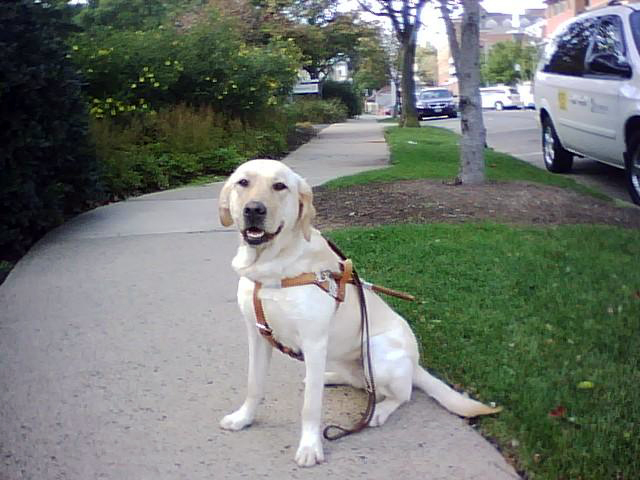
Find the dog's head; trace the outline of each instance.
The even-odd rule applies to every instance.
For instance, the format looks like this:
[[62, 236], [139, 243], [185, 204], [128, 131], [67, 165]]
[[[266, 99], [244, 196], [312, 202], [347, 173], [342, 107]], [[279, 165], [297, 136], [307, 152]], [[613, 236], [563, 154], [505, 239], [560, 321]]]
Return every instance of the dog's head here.
[[219, 212], [222, 225], [227, 226], [235, 224], [248, 246], [257, 247], [268, 243], [284, 232], [300, 229], [307, 242], [311, 234], [311, 223], [315, 215], [315, 210], [312, 203], [312, 190], [305, 180], [281, 162], [273, 160], [251, 160], [239, 166], [223, 186], [219, 199]]

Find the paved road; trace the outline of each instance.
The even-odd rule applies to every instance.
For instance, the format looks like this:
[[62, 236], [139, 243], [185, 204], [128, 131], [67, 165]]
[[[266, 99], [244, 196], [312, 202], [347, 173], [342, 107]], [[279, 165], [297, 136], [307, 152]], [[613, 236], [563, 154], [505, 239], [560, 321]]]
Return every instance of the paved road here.
[[[222, 431], [217, 425], [221, 417], [239, 406], [246, 392], [246, 333], [235, 300], [237, 277], [229, 265], [237, 244], [237, 233], [218, 224], [217, 200], [220, 184], [158, 193], [95, 209], [82, 215], [46, 236], [19, 262], [0, 289], [0, 480], [149, 480], [298, 479], [407, 479], [504, 480], [518, 477], [500, 454], [473, 429], [419, 392], [381, 427], [324, 446], [328, 463], [303, 472], [293, 461], [299, 433], [303, 365], [275, 353], [264, 404], [253, 427], [240, 433]], [[341, 175], [384, 165], [389, 158], [380, 123], [365, 119], [329, 127], [285, 160], [316, 184]], [[352, 422], [365, 405], [364, 395], [350, 388], [327, 389], [325, 408], [327, 422]]]
[[[544, 164], [541, 151], [540, 129], [536, 120], [536, 112], [532, 110], [506, 110], [502, 111], [484, 110], [484, 117], [485, 125], [487, 129], [489, 146], [499, 151], [509, 153], [525, 161], [544, 169]], [[573, 170], [567, 176], [587, 185], [601, 190], [608, 195], [626, 202], [630, 202], [623, 171], [586, 158], [575, 158]], [[460, 119], [445, 119], [436, 118], [423, 121], [422, 125], [441, 126], [460, 133]]]

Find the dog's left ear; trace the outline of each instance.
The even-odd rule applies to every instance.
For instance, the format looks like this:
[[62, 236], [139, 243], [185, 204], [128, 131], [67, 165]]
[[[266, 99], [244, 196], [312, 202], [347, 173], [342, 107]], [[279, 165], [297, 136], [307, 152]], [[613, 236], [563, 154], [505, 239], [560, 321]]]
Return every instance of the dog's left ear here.
[[305, 180], [301, 177], [299, 177], [298, 189], [299, 193], [299, 220], [305, 240], [310, 241], [311, 235], [311, 224], [316, 215], [316, 211], [313, 205], [313, 193], [311, 188]]
[[219, 215], [221, 223], [223, 226], [227, 227], [233, 224], [233, 219], [231, 215], [230, 209], [229, 200], [230, 195], [233, 184], [229, 179], [225, 184], [222, 189], [220, 193], [218, 202], [219, 210]]

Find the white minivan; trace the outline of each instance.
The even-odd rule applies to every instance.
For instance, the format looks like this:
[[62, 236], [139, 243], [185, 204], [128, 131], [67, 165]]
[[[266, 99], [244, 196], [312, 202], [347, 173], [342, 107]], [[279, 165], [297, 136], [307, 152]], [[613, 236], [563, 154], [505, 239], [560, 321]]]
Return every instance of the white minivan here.
[[520, 98], [517, 88], [503, 85], [499, 85], [497, 86], [480, 88], [481, 99], [482, 103], [482, 108], [491, 108], [497, 110], [502, 110], [506, 108], [523, 108], [523, 103]]
[[608, 6], [590, 11], [574, 18], [561, 26], [545, 48], [535, 78], [534, 89], [535, 101], [542, 129], [542, 148], [546, 168], [553, 172], [566, 172], [571, 169], [574, 155], [591, 157], [596, 160], [625, 170], [630, 196], [635, 203], [640, 204], [640, 5], [609, 2]]

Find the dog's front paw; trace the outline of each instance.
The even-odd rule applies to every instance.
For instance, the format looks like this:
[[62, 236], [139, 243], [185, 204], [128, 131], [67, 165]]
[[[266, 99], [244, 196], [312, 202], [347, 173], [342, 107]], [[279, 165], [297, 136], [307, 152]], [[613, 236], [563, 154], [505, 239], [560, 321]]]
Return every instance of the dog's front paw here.
[[319, 439], [310, 444], [303, 444], [302, 441], [298, 449], [295, 458], [296, 463], [301, 467], [310, 467], [315, 465], [324, 461], [324, 455], [321, 441]]
[[225, 416], [220, 422], [220, 427], [227, 430], [238, 431], [252, 423], [253, 419], [248, 413], [245, 409], [241, 408], [240, 409], [230, 414]]

